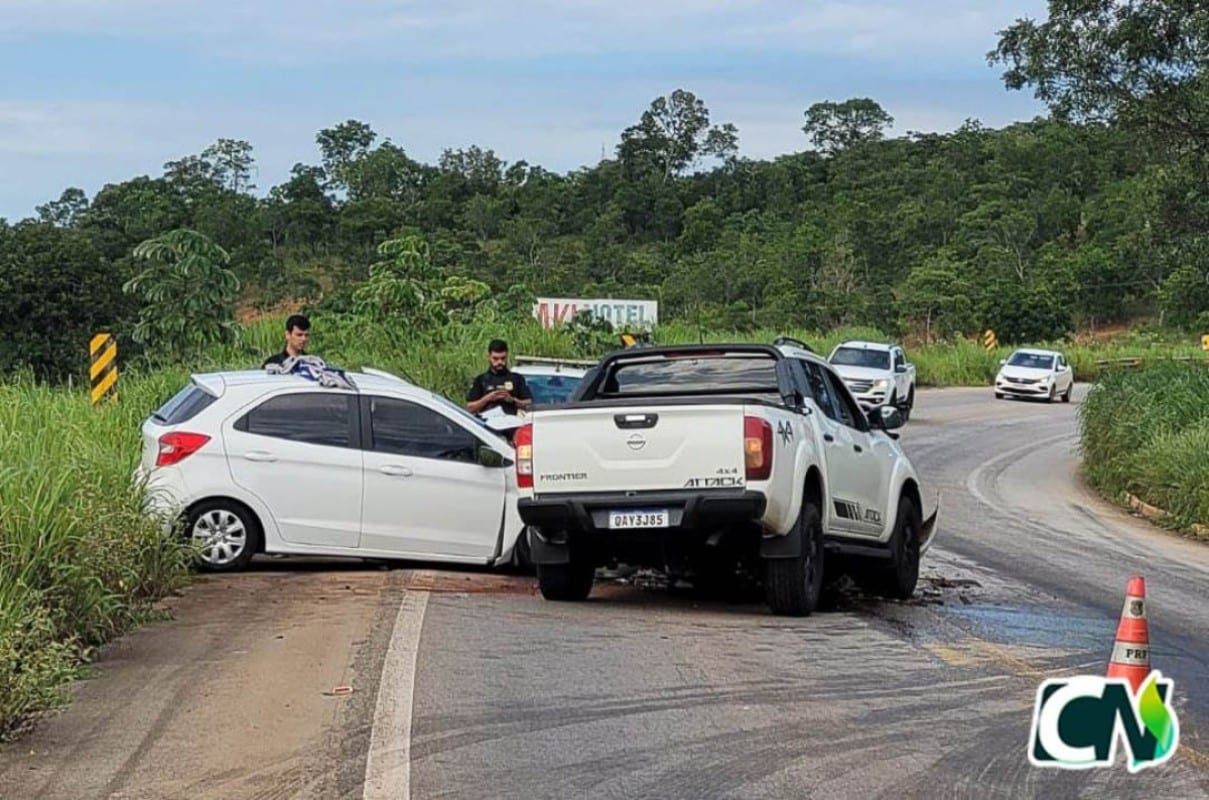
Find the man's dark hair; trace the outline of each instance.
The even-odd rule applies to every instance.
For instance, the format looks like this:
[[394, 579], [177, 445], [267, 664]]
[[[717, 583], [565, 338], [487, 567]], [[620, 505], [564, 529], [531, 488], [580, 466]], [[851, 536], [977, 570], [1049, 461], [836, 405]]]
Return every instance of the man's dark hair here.
[[487, 349], [489, 353], [508, 353], [508, 346], [505, 340], [501, 339], [493, 339], [489, 344]]
[[301, 314], [293, 314], [288, 317], [285, 324], [285, 330], [288, 332], [296, 328], [300, 330], [306, 331], [310, 329], [310, 323], [308, 318]]

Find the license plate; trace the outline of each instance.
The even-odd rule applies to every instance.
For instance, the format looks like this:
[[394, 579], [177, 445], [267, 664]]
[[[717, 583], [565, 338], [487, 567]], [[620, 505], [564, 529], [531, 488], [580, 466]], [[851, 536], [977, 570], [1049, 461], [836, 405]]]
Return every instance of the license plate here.
[[634, 509], [622, 511], [613, 511], [609, 513], [608, 525], [610, 529], [661, 528], [669, 527], [668, 514], [667, 509]]

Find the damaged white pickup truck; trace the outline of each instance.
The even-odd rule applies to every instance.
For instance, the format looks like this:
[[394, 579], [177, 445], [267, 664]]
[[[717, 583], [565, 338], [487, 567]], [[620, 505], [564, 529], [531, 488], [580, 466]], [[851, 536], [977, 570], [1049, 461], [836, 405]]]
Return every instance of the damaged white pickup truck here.
[[772, 344], [708, 344], [622, 350], [607, 356], [587, 375], [567, 405], [535, 411], [516, 434], [519, 515], [529, 527], [529, 543], [543, 596], [551, 600], [583, 600], [590, 594], [597, 566], [611, 562], [670, 569], [685, 562], [722, 576], [718, 564], [754, 563], [762, 574], [767, 604], [777, 614], [808, 615], [818, 606], [826, 566], [841, 562], [861, 582], [886, 597], [907, 598], [915, 592], [921, 557], [932, 544], [938, 508], [925, 521], [921, 481], [891, 431], [904, 422], [897, 408], [883, 407], [866, 415], [827, 362], [800, 342], [779, 338]]

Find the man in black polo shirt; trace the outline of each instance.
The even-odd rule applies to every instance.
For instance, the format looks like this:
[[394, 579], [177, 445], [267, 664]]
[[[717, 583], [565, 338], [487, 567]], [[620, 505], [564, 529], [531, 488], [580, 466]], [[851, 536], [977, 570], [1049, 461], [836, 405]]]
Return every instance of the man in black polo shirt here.
[[497, 405], [505, 414], [516, 415], [519, 409], [528, 410], [532, 405], [532, 395], [522, 375], [513, 372], [507, 367], [508, 347], [506, 342], [500, 339], [494, 339], [488, 344], [489, 370], [475, 377], [467, 395], [467, 409], [473, 414], [481, 414]]
[[309, 339], [310, 323], [306, 316], [299, 314], [292, 314], [287, 320], [285, 326], [285, 345], [282, 351], [266, 359], [261, 365], [262, 369], [271, 363], [281, 365], [287, 358], [305, 355], [305, 349]]

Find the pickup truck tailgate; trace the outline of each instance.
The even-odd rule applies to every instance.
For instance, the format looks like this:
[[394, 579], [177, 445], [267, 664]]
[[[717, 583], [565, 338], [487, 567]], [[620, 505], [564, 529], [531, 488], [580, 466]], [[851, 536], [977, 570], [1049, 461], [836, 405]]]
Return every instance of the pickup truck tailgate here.
[[534, 493], [649, 491], [682, 489], [731, 488], [742, 486], [745, 473], [744, 438], [744, 408], [743, 404], [675, 405], [653, 405], [628, 407], [547, 409], [534, 416], [533, 439]]

